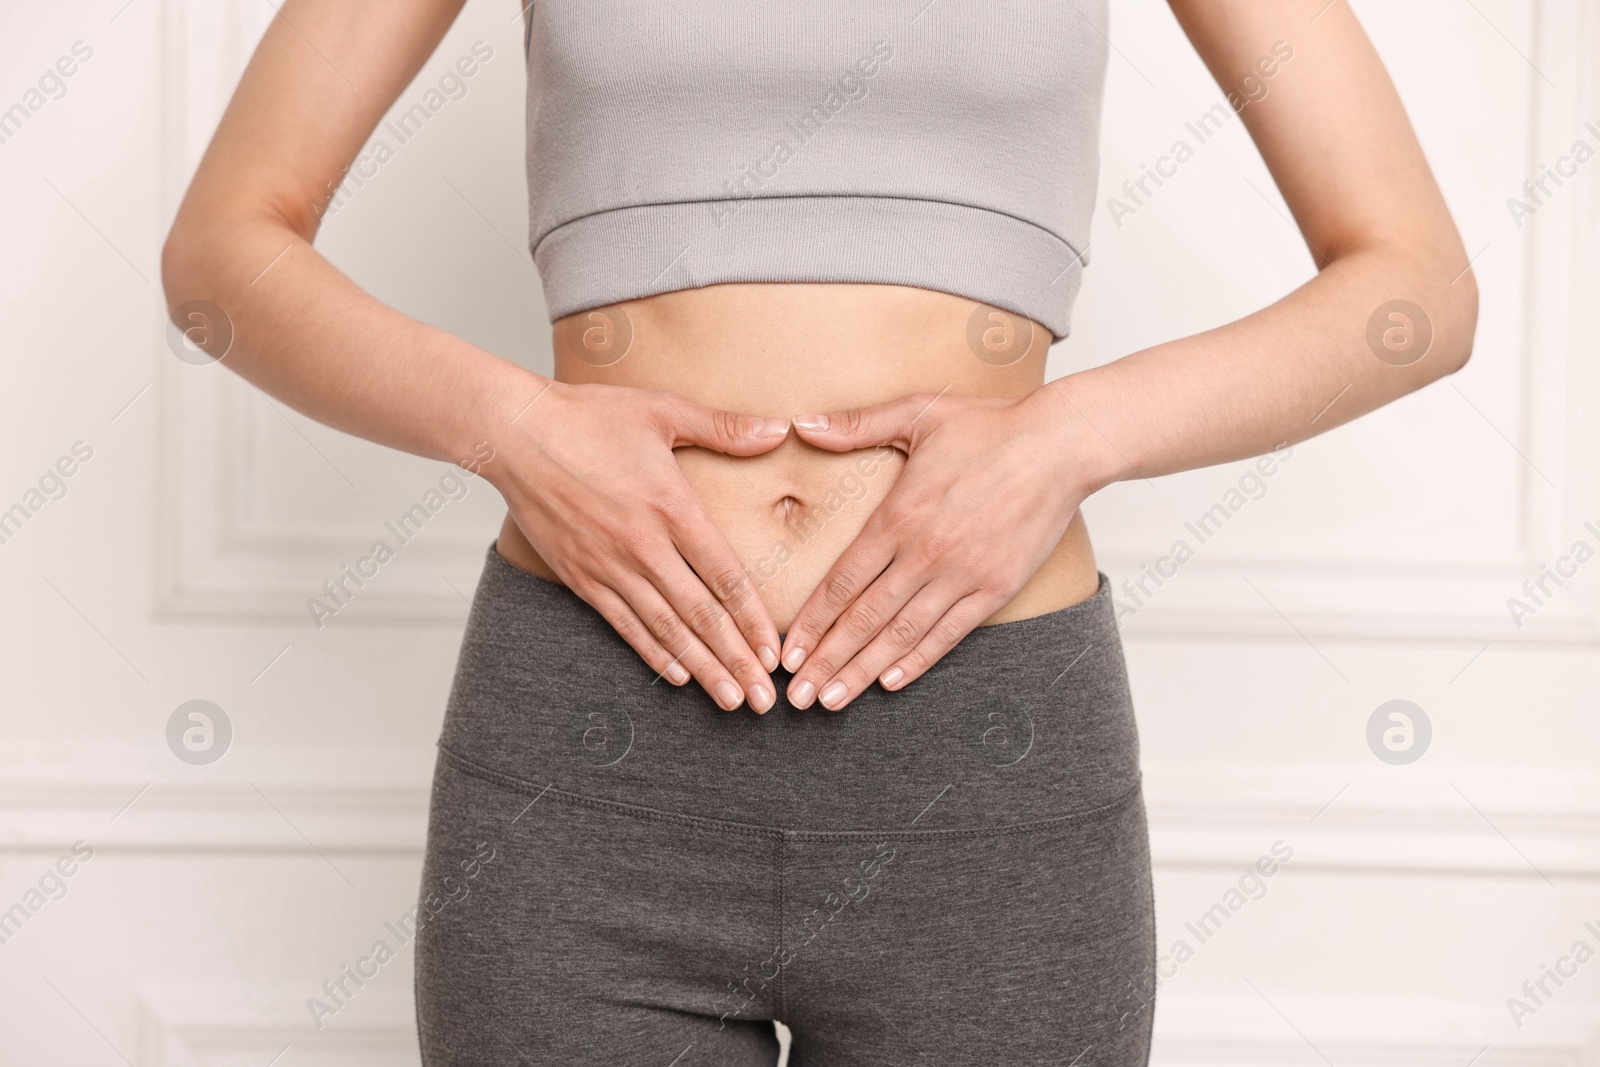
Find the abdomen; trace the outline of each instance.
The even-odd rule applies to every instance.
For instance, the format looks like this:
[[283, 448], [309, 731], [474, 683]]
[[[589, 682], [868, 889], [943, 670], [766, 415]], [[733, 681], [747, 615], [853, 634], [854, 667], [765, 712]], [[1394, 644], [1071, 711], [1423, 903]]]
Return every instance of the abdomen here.
[[[709, 406], [777, 419], [874, 404], [918, 392], [997, 397], [1019, 397], [1042, 385], [1050, 334], [1037, 324], [952, 295], [901, 286], [822, 284], [735, 284], [680, 291], [572, 315], [553, 326], [558, 380], [657, 389]], [[737, 458], [690, 447], [675, 453], [684, 472], [751, 575], [781, 632], [885, 497], [906, 462], [904, 454], [889, 448], [831, 454], [791, 436], [778, 449], [759, 457]], [[1097, 574], [1081, 519], [1075, 519], [1060, 545], [1028, 587], [990, 622], [1039, 614], [1086, 598], [1096, 590]], [[508, 519], [500, 548], [509, 561], [555, 580]]]

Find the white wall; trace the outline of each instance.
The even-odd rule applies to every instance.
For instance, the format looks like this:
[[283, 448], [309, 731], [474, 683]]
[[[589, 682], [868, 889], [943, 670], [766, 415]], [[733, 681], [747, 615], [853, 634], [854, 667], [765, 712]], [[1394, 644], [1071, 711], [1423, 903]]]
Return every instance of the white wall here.
[[[407, 953], [318, 1032], [304, 1002], [409, 907], [416, 890], [428, 770], [466, 603], [499, 503], [483, 484], [445, 509], [348, 607], [317, 630], [304, 602], [445, 471], [313, 425], [220, 370], [181, 362], [166, 346], [158, 250], [178, 197], [271, 5], [264, 0], [103, 0], [92, 4], [9, 6], [0, 18], [0, 108], [81, 39], [94, 54], [1, 149], [0, 508], [9, 507], [79, 440], [94, 454], [0, 551], [0, 910], [20, 901], [76, 840], [95, 851], [0, 949], [0, 1064], [267, 1064], [414, 1063]], [[1600, 519], [1595, 354], [1597, 163], [1586, 168], [1518, 228], [1505, 201], [1599, 122], [1600, 3], [1590, 0], [1421, 0], [1356, 6], [1390, 65], [1465, 236], [1483, 296], [1477, 351], [1465, 373], [1303, 446], [1125, 625], [1144, 741], [1163, 951], [1185, 939], [1196, 952], [1160, 990], [1159, 1063], [1600, 1063], [1600, 961], [1516, 1027], [1505, 1001], [1580, 938], [1600, 949], [1600, 812], [1600, 599], [1588, 570], [1518, 629], [1505, 601]], [[502, 354], [548, 369], [544, 309], [523, 246], [520, 29], [511, 4], [475, 0], [403, 101], [407, 106], [479, 38], [495, 49], [481, 73], [328, 222], [319, 246], [379, 297]], [[1237, 121], [1119, 226], [1102, 203], [1074, 336], [1052, 354], [1057, 374], [1222, 322], [1273, 299], [1310, 274], [1309, 258]], [[1101, 199], [1185, 136], [1183, 125], [1221, 97], [1156, 0], [1116, 0]], [[1088, 508], [1103, 567], [1120, 583], [1154, 562], [1242, 476], [1243, 466], [1114, 487]], [[1404, 767], [1379, 762], [1365, 742], [1373, 709], [1397, 697], [1425, 708], [1434, 732], [1427, 755]], [[166, 746], [168, 717], [193, 698], [223, 707], [234, 734], [225, 758], [205, 767], [181, 763]], [[1184, 929], [1279, 839], [1295, 857], [1205, 945]]]

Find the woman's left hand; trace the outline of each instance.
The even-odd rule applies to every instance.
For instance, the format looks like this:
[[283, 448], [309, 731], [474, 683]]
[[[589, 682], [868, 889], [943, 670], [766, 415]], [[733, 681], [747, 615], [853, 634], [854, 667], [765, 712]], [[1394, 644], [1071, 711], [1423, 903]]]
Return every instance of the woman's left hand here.
[[888, 444], [906, 453], [909, 459], [892, 489], [801, 608], [786, 635], [781, 662], [795, 674], [786, 691], [791, 704], [805, 708], [818, 698], [827, 710], [840, 710], [876, 680], [891, 692], [913, 682], [971, 631], [1014, 597], [1057, 545], [1082, 500], [1096, 488], [1087, 471], [1070, 406], [1049, 384], [1015, 401], [921, 393], [877, 406], [793, 419], [794, 430], [807, 442], [836, 453]]

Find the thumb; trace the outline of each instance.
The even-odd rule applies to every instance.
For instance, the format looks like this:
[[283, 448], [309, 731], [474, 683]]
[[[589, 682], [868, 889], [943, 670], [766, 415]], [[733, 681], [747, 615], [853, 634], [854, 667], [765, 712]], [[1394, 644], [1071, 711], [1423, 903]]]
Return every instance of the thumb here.
[[909, 453], [918, 433], [926, 429], [931, 420], [924, 417], [938, 397], [928, 394], [915, 394], [874, 406], [846, 409], [825, 414], [797, 415], [794, 420], [795, 430], [802, 439], [817, 447], [834, 451], [849, 451], [887, 444]]
[[708, 407], [662, 393], [669, 403], [666, 410], [668, 431], [672, 438], [673, 447], [692, 445], [735, 456], [752, 456], [767, 452], [781, 444], [788, 435], [789, 420], [759, 417]]

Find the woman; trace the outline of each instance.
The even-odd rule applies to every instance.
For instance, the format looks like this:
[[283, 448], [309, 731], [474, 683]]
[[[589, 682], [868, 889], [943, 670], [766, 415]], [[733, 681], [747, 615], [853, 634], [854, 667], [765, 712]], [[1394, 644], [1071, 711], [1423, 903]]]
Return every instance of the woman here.
[[[314, 418], [378, 442], [476, 469], [510, 507], [477, 593], [441, 738], [423, 891], [416, 994], [426, 1063], [773, 1063], [775, 1019], [793, 1031], [792, 1063], [1145, 1063], [1155, 938], [1136, 737], [1108, 583], [1098, 572], [1078, 505], [1101, 486], [1258, 455], [1338, 425], [1461, 367], [1470, 352], [1477, 298], [1461, 243], [1385, 71], [1348, 7], [1338, 1], [1171, 0], [1174, 12], [1262, 152], [1320, 268], [1314, 279], [1248, 318], [1044, 384], [1047, 344], [1066, 334], [1089, 238], [1106, 47], [1104, 3], [746, 5], [635, 0], [542, 0], [528, 9], [530, 242], [554, 321], [553, 382], [389, 309], [356, 288], [311, 248], [321, 207], [375, 125], [439, 42], [462, 0], [288, 0], [254, 57], [176, 219], [163, 262], [169, 301], [214, 300], [234, 321], [230, 367]], [[1173, 172], [1159, 164], [1123, 191], [1134, 197]]]

